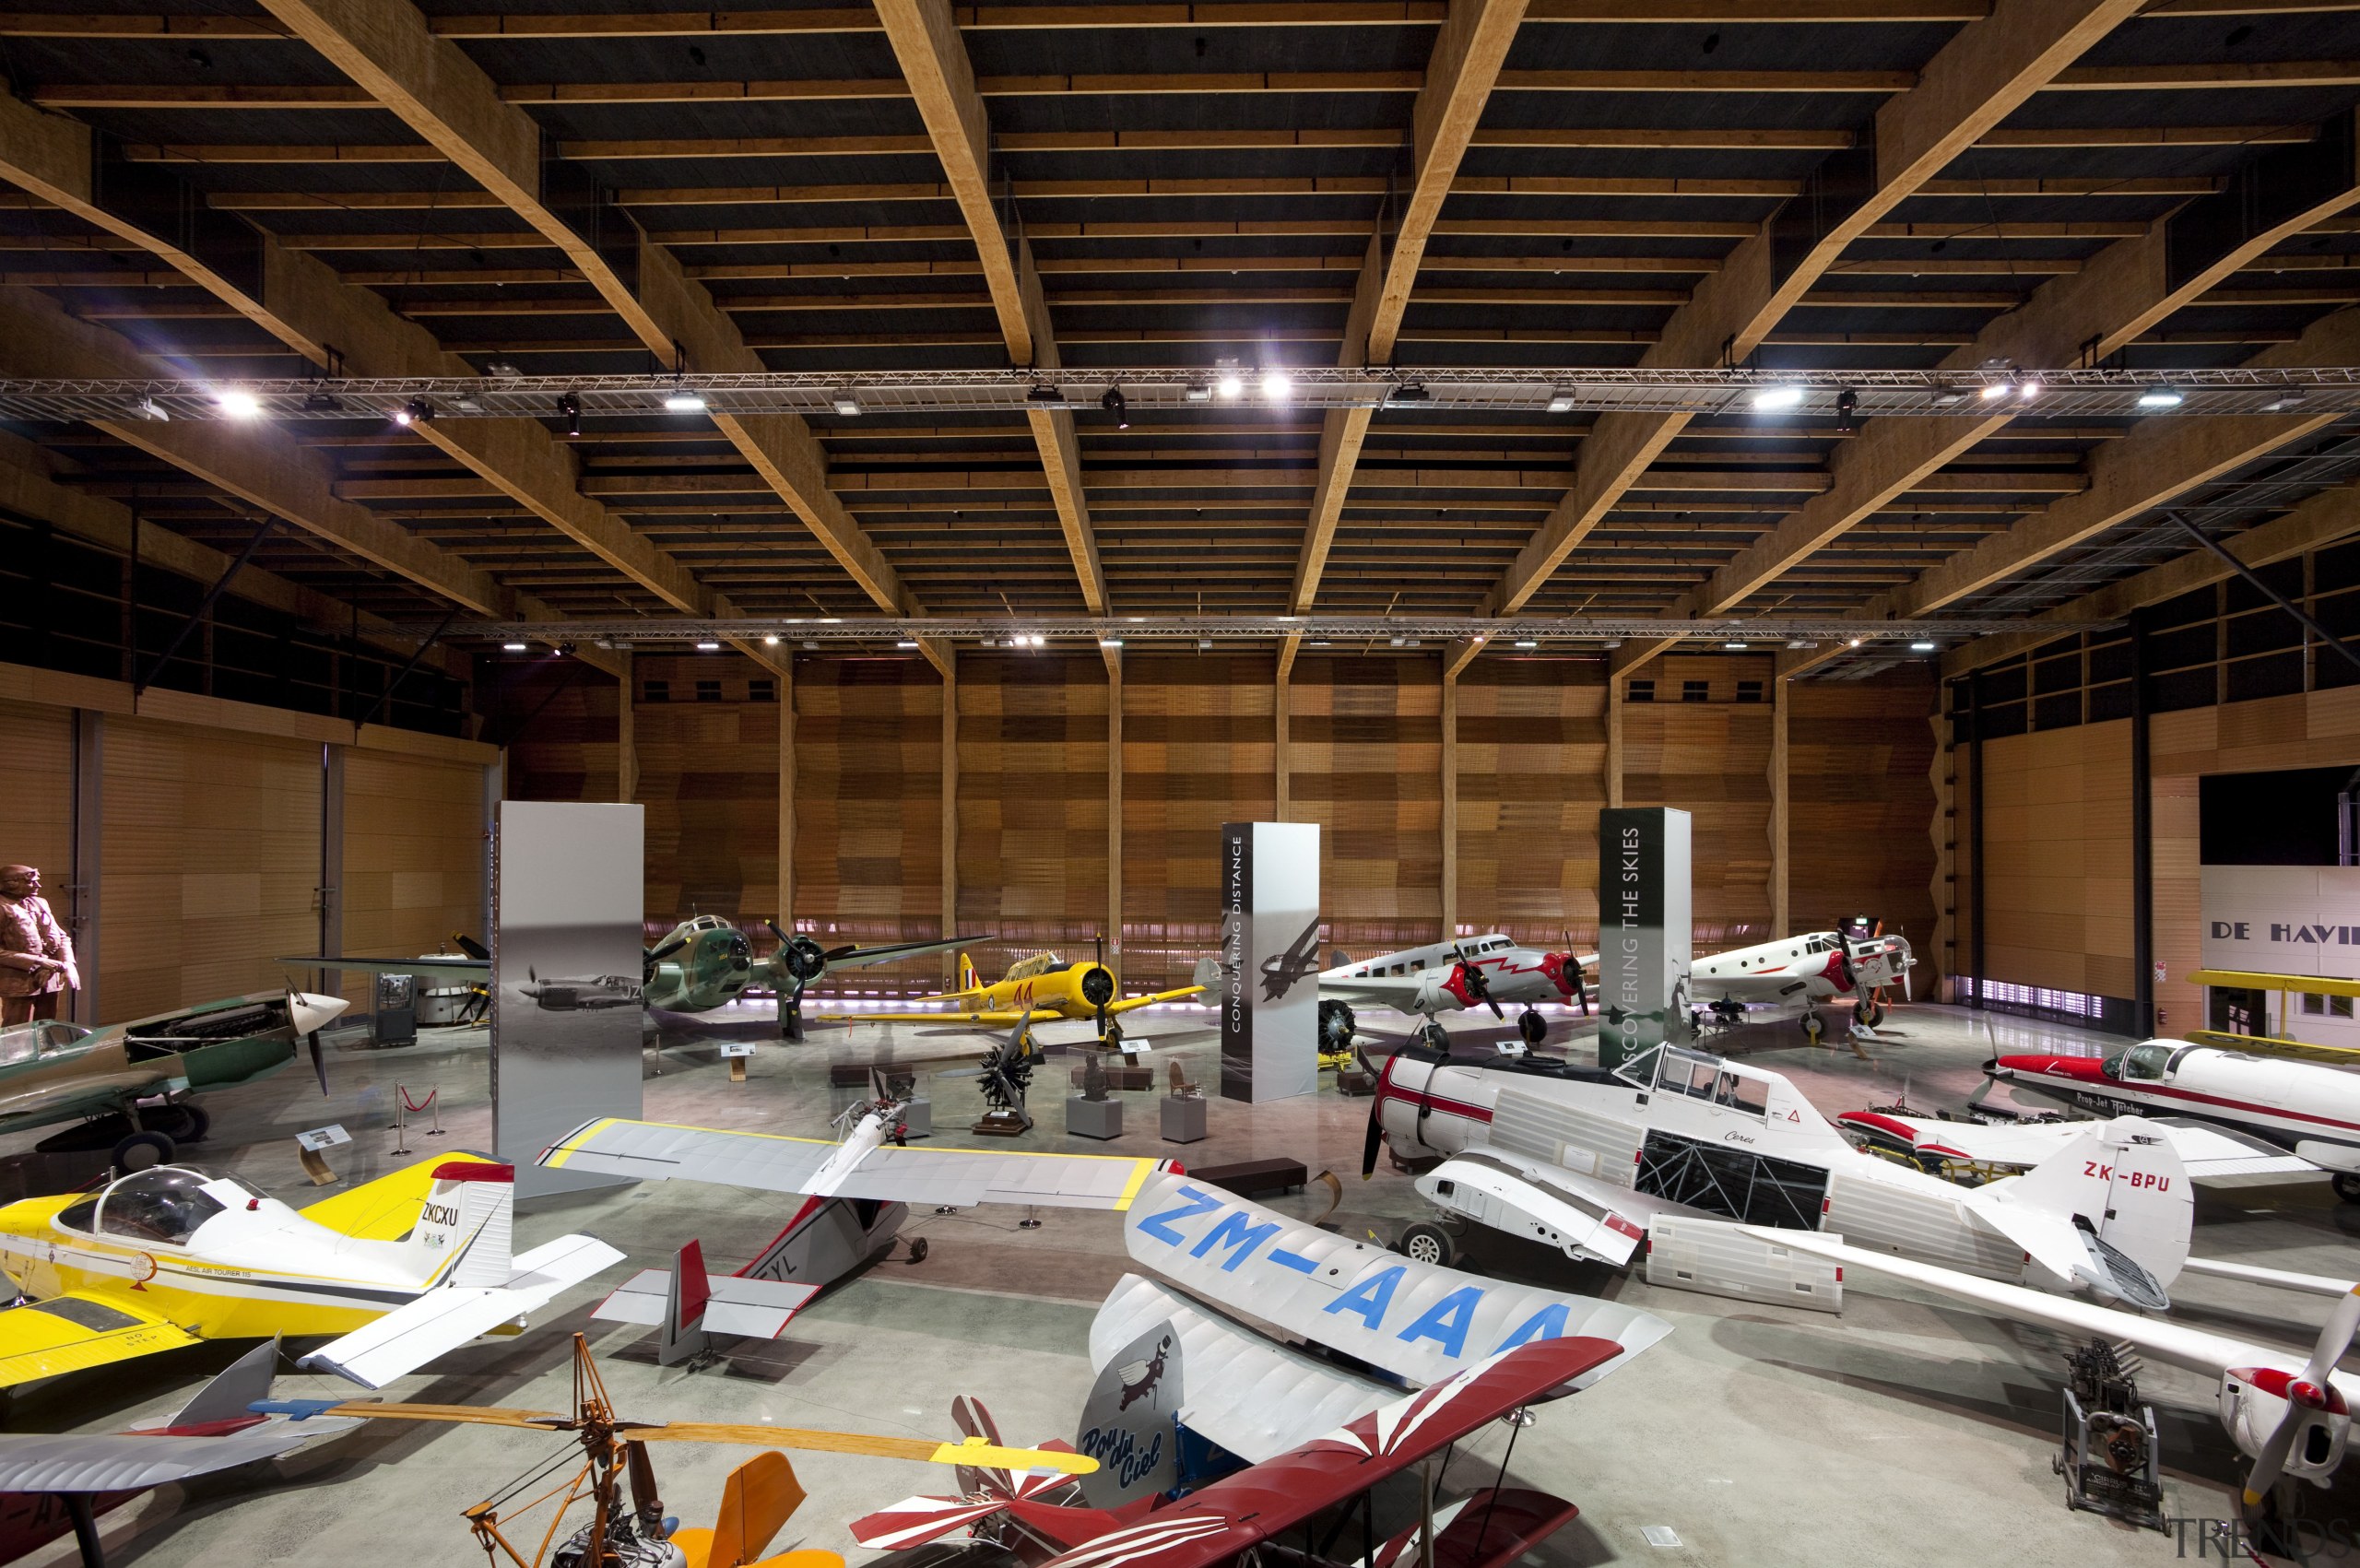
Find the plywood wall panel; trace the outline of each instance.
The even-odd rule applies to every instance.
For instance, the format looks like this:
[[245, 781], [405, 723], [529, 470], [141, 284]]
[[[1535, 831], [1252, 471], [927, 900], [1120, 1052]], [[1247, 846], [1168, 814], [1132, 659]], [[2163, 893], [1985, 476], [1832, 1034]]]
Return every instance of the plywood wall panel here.
[[1986, 967], [1995, 981], [2100, 995], [2129, 996], [2130, 987], [2129, 723], [2119, 721], [1996, 738], [1984, 746]]
[[1220, 831], [1225, 822], [1275, 819], [1275, 656], [1252, 655], [1147, 655], [1126, 658], [1123, 683], [1124, 981], [1133, 989], [1169, 988], [1186, 984], [1196, 959], [1218, 948]]
[[1929, 720], [1936, 711], [1937, 687], [1924, 675], [1910, 674], [1870, 681], [1788, 683], [1790, 919], [1800, 927], [1823, 928], [1845, 914], [1868, 914], [1882, 919], [1885, 928], [1909, 937], [1921, 965], [1911, 980], [1915, 996], [1926, 996], [1942, 972], [1931, 889], [1936, 856], [1926, 827], [1936, 808], [1930, 773], [1936, 748]]
[[[483, 902], [486, 848], [482, 767], [349, 748], [344, 753], [343, 951], [360, 955], [454, 951], [454, 933], [482, 940], [488, 928]], [[364, 1006], [370, 994], [368, 977], [352, 972], [345, 975], [345, 996]]]
[[1289, 753], [1291, 819], [1322, 825], [1323, 893], [1331, 943], [1359, 953], [1435, 940], [1441, 936], [1441, 671], [1438, 660], [1307, 655], [1298, 659], [1290, 693]]
[[1459, 678], [1457, 704], [1458, 819], [1458, 920], [1477, 931], [1503, 930], [1524, 940], [1553, 948], [1570, 941], [1580, 950], [1594, 947], [1598, 925], [1598, 818], [1605, 799], [1607, 678], [1600, 660], [1499, 658], [1478, 660]]
[[[1692, 813], [1693, 910], [1697, 950], [1707, 952], [1768, 938], [1770, 921], [1769, 870], [1771, 710], [1765, 701], [1737, 701], [1737, 680], [1768, 680], [1770, 659], [1710, 659], [1673, 656], [1661, 659], [1655, 702], [1625, 704], [1623, 800], [1627, 806], [1667, 806]], [[1692, 678], [1707, 681], [1708, 700], [1690, 702], [1676, 700]]]
[[0, 864], [30, 864], [43, 870], [47, 898], [62, 921], [71, 918], [72, 903], [68, 890], [74, 875], [73, 816], [74, 744], [72, 710], [0, 701], [0, 754], [8, 760], [10, 777], [6, 812], [0, 814]]
[[202, 729], [145, 719], [110, 716], [105, 741], [100, 996], [110, 1018], [133, 1018], [203, 999], [277, 987], [288, 978], [272, 956], [310, 950], [320, 937], [315, 894], [321, 880], [322, 749], [318, 744]]
[[[924, 660], [806, 660], [796, 666], [796, 918], [812, 923], [819, 934], [856, 941], [921, 940], [942, 935], [941, 725], [943, 683]], [[919, 967], [938, 978], [944, 965], [932, 960]]]
[[1044, 654], [1027, 657], [962, 656], [959, 687], [958, 907], [961, 925], [998, 935], [1012, 952], [1048, 947], [1070, 952], [1103, 933], [1107, 911], [1107, 678], [1098, 659]]

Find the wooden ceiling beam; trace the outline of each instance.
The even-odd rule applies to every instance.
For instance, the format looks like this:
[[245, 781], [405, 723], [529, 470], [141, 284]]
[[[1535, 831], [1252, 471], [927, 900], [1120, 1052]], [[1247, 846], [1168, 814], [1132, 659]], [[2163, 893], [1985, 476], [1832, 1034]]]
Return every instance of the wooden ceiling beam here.
[[[2136, 0], [2000, 0], [1988, 20], [1968, 24], [1929, 61], [1918, 88], [1888, 100], [1874, 116], [1874, 167], [1866, 195], [1799, 255], [1776, 256], [1776, 217], [1731, 253], [1727, 267], [1701, 283], [1692, 302], [1675, 312], [1641, 364], [1651, 367], [1695, 367], [1744, 360], [1764, 340], [1783, 315], [1836, 263], [1850, 242], [1914, 193], [2139, 7]], [[1528, 602], [1689, 420], [1685, 416], [1606, 414], [1583, 444], [1574, 487], [1481, 607], [1486, 614], [1512, 613]]]
[[[748, 372], [765, 366], [701, 286], [686, 278], [669, 252], [641, 241], [633, 252], [635, 277], [627, 279], [599, 246], [572, 228], [542, 196], [541, 133], [525, 113], [503, 101], [496, 85], [452, 42], [432, 37], [421, 14], [402, 0], [270, 0], [270, 13], [346, 74], [371, 101], [382, 103], [567, 255], [651, 353], [685, 368]], [[803, 420], [791, 413], [752, 416], [714, 415], [714, 421], [768, 485], [796, 512], [870, 597], [892, 614], [918, 612], [891, 567], [826, 489], [826, 455]]]
[[[1011, 364], [1050, 371], [1061, 366], [1056, 339], [1029, 242], [1021, 230], [1006, 232], [994, 202], [989, 160], [992, 130], [950, 0], [878, 0], [877, 10], [968, 229]], [[1090, 518], [1072, 413], [1062, 408], [1026, 412], [1085, 605], [1092, 614], [1107, 611], [1106, 585]], [[1109, 673], [1119, 678], [1119, 666], [1110, 651]]]
[[[2195, 272], [2175, 278], [2170, 260], [2170, 219], [2158, 220], [2141, 237], [2120, 241], [2093, 259], [2083, 273], [2042, 286], [2021, 310], [1999, 317], [1943, 361], [1943, 369], [1968, 370], [1988, 362], [2037, 366], [2101, 360], [2139, 338], [2280, 241], [2360, 200], [2360, 184], [2348, 178], [2337, 188], [2319, 190], [2307, 206], [2248, 234]], [[1857, 521], [2006, 426], [2015, 411], [2004, 406], [1958, 419], [1882, 420], [1830, 461], [1835, 483], [1665, 611], [1675, 619], [1724, 614], [1840, 536]], [[2093, 494], [2167, 497], [2316, 429], [2324, 420], [2295, 418], [2281, 420], [2147, 420], [2163, 450], [2135, 437], [2102, 454], [2120, 479], [2101, 487], [2093, 466]], [[2023, 525], [2006, 542], [1992, 540], [1904, 598], [1918, 613], [2000, 580], [2120, 520], [2106, 504], [2094, 501], [2083, 509], [2064, 509], [2045, 526]], [[2360, 352], [2360, 338], [2342, 329], [2340, 313], [2251, 361], [2258, 365], [2342, 364]], [[1670, 643], [1634, 639], [1616, 654], [1618, 668], [1634, 667]], [[2122, 458], [2133, 447], [2147, 450], [2143, 461]]]
[[[1527, 0], [1454, 0], [1438, 32], [1410, 118], [1410, 185], [1394, 218], [1390, 246], [1382, 221], [1371, 237], [1346, 319], [1337, 361], [1340, 366], [1390, 364], [1424, 253], [1526, 10]], [[1359, 407], [1328, 411], [1323, 418], [1317, 476], [1289, 603], [1296, 614], [1307, 613], [1315, 599], [1374, 410]]]

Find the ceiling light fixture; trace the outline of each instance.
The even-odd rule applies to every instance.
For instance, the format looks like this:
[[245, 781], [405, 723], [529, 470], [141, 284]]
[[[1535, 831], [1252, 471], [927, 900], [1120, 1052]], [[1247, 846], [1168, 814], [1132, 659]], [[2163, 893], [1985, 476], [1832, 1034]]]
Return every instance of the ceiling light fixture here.
[[684, 385], [677, 386], [663, 398], [663, 406], [667, 411], [677, 413], [697, 413], [705, 411], [707, 403], [701, 392]]
[[2038, 396], [2044, 389], [2041, 382], [2037, 378], [2026, 380], [2019, 383], [2017, 390], [2020, 400], [2030, 401]]
[[1576, 400], [1575, 393], [1571, 389], [1561, 388], [1552, 391], [1546, 405], [1546, 411], [1552, 413], [1567, 413], [1575, 410]]
[[1754, 393], [1752, 405], [1757, 411], [1771, 412], [1788, 410], [1800, 407], [1805, 393], [1801, 386], [1788, 384], [1761, 388]]
[[1264, 372], [1260, 381], [1260, 391], [1265, 397], [1274, 401], [1283, 401], [1291, 395], [1292, 384], [1291, 377], [1281, 369], [1274, 368]]
[[916, 641], [905, 639], [897, 642], [897, 648], [904, 650], [915, 650], [919, 645]]
[[1102, 649], [1118, 649], [1125, 645], [1121, 638], [1100, 638], [1098, 644]]
[[1241, 375], [1235, 370], [1223, 370], [1215, 385], [1215, 390], [1219, 397], [1225, 401], [1233, 400], [1242, 395], [1244, 384]]
[[402, 407], [395, 411], [392, 417], [395, 423], [405, 428], [431, 421], [436, 414], [432, 404], [421, 397], [409, 399]]
[[1920, 653], [1930, 653], [1936, 651], [1938, 644], [1931, 641], [1918, 641], [1910, 643], [1911, 651]]
[[1935, 391], [1929, 400], [1935, 407], [1952, 407], [1967, 400], [1969, 394], [1965, 389], [1954, 386], [1943, 386]]
[[2277, 413], [2285, 412], [2300, 407], [2307, 402], [2307, 395], [2298, 391], [2291, 391], [2283, 394], [2262, 407], [2261, 411], [2265, 413]]
[[237, 389], [230, 389], [216, 394], [216, 404], [226, 417], [240, 419], [252, 419], [259, 418], [263, 412], [263, 406], [259, 398], [250, 392]]
[[834, 412], [840, 416], [849, 418], [861, 416], [865, 410], [855, 391], [847, 389], [832, 395], [832, 406]]
[[1202, 403], [1210, 401], [1214, 390], [1210, 383], [1191, 382], [1185, 388], [1185, 400], [1191, 403]]
[[1722, 644], [1724, 651], [1738, 652], [1747, 651], [1749, 646], [1747, 643], [1740, 641], [1729, 641]]
[[1536, 649], [1540, 645], [1537, 639], [1517, 639], [1514, 645], [1520, 649]]
[[1033, 403], [1055, 404], [1064, 402], [1064, 395], [1059, 388], [1046, 384], [1035, 384], [1027, 392], [1027, 400]]
[[1422, 383], [1412, 382], [1398, 385], [1391, 389], [1388, 395], [1388, 401], [1399, 403], [1421, 403], [1432, 401], [1432, 394]]
[[495, 360], [487, 363], [484, 369], [487, 375], [502, 378], [518, 378], [522, 373], [520, 368], [512, 361], [504, 360]]
[[2165, 409], [2177, 407], [2184, 402], [2184, 395], [2170, 387], [2155, 387], [2142, 392], [2136, 400], [2136, 407], [2144, 409]]
[[695, 645], [698, 651], [704, 652], [719, 651], [720, 643], [716, 641], [700, 641]]
[[762, 640], [764, 646], [777, 646], [780, 642], [779, 635], [774, 634], [765, 634]]
[[2005, 395], [2009, 388], [2009, 383], [2003, 381], [1995, 381], [1984, 384], [1980, 390], [1980, 396], [1987, 401], [1994, 400]]
[[510, 642], [503, 643], [503, 651], [511, 653], [523, 653], [527, 651], [527, 644], [521, 642]]

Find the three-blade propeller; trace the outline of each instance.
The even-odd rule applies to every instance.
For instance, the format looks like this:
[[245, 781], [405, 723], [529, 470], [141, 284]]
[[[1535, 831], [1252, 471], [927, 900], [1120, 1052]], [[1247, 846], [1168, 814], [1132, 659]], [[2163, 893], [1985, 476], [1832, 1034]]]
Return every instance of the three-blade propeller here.
[[1462, 949], [1455, 942], [1452, 949], [1457, 961], [1465, 992], [1470, 1005], [1481, 1003], [1489, 1006], [1497, 1020], [1505, 1018], [1501, 1005], [1492, 993], [1489, 979], [1479, 967], [1468, 960]]

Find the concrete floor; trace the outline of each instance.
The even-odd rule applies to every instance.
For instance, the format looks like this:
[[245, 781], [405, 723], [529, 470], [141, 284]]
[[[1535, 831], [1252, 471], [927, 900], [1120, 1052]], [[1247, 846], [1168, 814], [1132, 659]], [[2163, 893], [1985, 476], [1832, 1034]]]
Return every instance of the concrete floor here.
[[[1840, 1318], [1662, 1290], [1478, 1231], [1471, 1263], [1488, 1272], [1612, 1295], [1664, 1316], [1677, 1332], [1611, 1379], [1544, 1414], [1516, 1443], [1512, 1476], [1579, 1503], [1583, 1515], [1536, 1554], [1550, 1568], [1584, 1564], [2153, 1564], [2181, 1554], [2180, 1541], [2065, 1511], [2054, 1455], [2064, 1340], [1981, 1317], [1874, 1277], [1849, 1279]], [[817, 1300], [782, 1338], [699, 1374], [656, 1369], [644, 1331], [588, 1322], [587, 1313], [621, 1271], [574, 1291], [520, 1338], [473, 1345], [388, 1391], [392, 1397], [561, 1409], [568, 1399], [567, 1335], [586, 1329], [622, 1411], [633, 1419], [753, 1420], [946, 1437], [953, 1395], [979, 1396], [1012, 1442], [1070, 1436], [1091, 1378], [1084, 1348], [1094, 1305], [1127, 1266], [1116, 1216], [1052, 1209], [1029, 1232], [1009, 1210], [913, 1218], [932, 1246], [923, 1264], [886, 1261]], [[560, 1449], [557, 1441], [494, 1429], [383, 1427], [323, 1443], [273, 1466], [152, 1492], [102, 1520], [112, 1562], [148, 1565], [474, 1561], [460, 1511]], [[337, 1051], [327, 1102], [297, 1072], [209, 1101], [215, 1126], [200, 1157], [299, 1205], [310, 1197], [291, 1135], [339, 1120], [357, 1139], [331, 1158], [355, 1182], [444, 1149], [489, 1147], [483, 1033], [457, 1032], [397, 1051]], [[645, 1114], [684, 1123], [819, 1135], [854, 1092], [827, 1087], [831, 1061], [948, 1055], [952, 1067], [979, 1049], [975, 1037], [903, 1025], [816, 1029], [807, 1044], [763, 1046], [746, 1085], [731, 1085], [712, 1035], [765, 1032], [767, 1012], [707, 1021], [646, 1060]], [[1794, 1026], [1755, 1026], [1732, 1042], [1833, 1113], [1903, 1097], [1925, 1110], [1963, 1101], [1989, 1051], [2107, 1044], [2073, 1031], [1920, 1006], [1900, 1009], [1867, 1056], [1806, 1047]], [[1355, 1181], [1369, 1103], [1334, 1092], [1257, 1108], [1213, 1102], [1210, 1141], [1178, 1149], [1155, 1138], [1153, 1096], [1127, 1096], [1134, 1132], [1110, 1146], [1064, 1137], [1060, 1076], [1036, 1080], [1034, 1149], [1174, 1154], [1192, 1164], [1285, 1154], [1346, 1177], [1345, 1225], [1382, 1229], [1422, 1209], [1408, 1179], [1389, 1170]], [[516, 1245], [584, 1229], [654, 1267], [693, 1234], [716, 1270], [735, 1267], [774, 1233], [782, 1203], [725, 1189], [657, 1183], [526, 1206]], [[2198, 1254], [2350, 1277], [2360, 1215], [2318, 1182], [2201, 1197]], [[6, 1424], [16, 1430], [104, 1430], [170, 1409], [243, 1347], [206, 1347], [49, 1383], [19, 1397]], [[2214, 1389], [2158, 1368], [2142, 1380], [2164, 1423], [2170, 1515], [2221, 1515], [2241, 1465], [2213, 1416]], [[844, 1522], [910, 1492], [950, 1489], [933, 1468], [811, 1454], [793, 1456], [810, 1498], [773, 1548], [826, 1547], [862, 1563]], [[2176, 1288], [2176, 1315], [2288, 1347], [2307, 1344], [2330, 1303], [2188, 1278]], [[688, 1524], [710, 1523], [725, 1472], [742, 1454], [682, 1446], [658, 1452], [664, 1499]], [[1183, 1008], [1151, 1014], [1140, 1029], [1203, 1084], [1218, 1080], [1210, 1014]], [[27, 1156], [32, 1137], [0, 1141], [0, 1180], [34, 1192], [63, 1187], [72, 1161]], [[972, 1078], [930, 1080], [941, 1141], [955, 1142], [982, 1105]], [[1458, 1448], [1446, 1490], [1489, 1484], [1508, 1434], [1495, 1428]], [[397, 1085], [414, 1100], [439, 1090], [442, 1138], [413, 1120], [404, 1158], [388, 1129]], [[2360, 1519], [2360, 1465], [2332, 1492], [2307, 1494], [2313, 1516]], [[340, 1397], [346, 1385], [301, 1373], [282, 1379], [282, 1392]], [[1679, 1545], [1650, 1545], [1644, 1527], [1667, 1527]], [[28, 1561], [71, 1562], [69, 1541]], [[1276, 1206], [1316, 1213], [1318, 1192]]]

